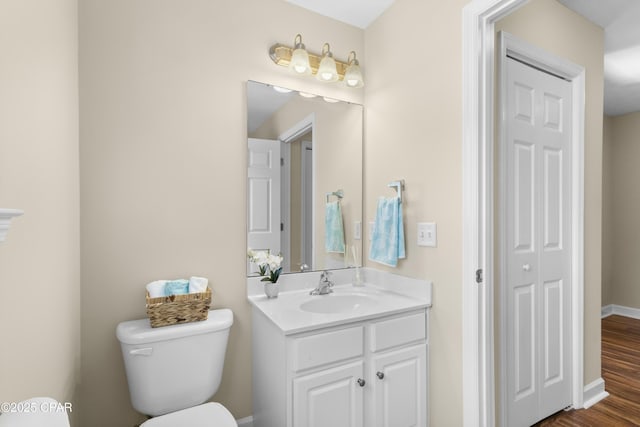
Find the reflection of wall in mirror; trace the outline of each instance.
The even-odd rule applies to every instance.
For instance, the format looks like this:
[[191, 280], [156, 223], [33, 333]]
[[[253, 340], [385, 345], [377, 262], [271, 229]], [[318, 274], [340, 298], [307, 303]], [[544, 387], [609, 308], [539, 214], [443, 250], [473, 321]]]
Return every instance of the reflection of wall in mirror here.
[[[345, 229], [345, 242], [347, 247], [356, 244], [361, 254], [361, 241], [352, 240], [354, 221], [361, 221], [362, 215], [362, 110], [360, 106], [343, 103], [328, 104], [320, 98], [309, 99], [294, 97], [291, 101], [278, 110], [255, 131], [248, 136], [258, 138], [276, 138], [308, 116], [314, 113], [314, 157], [316, 168], [315, 172], [314, 235], [315, 258], [313, 262], [313, 270], [344, 267], [344, 256], [340, 254], [328, 254], [324, 252], [324, 237], [325, 193], [343, 189], [345, 195], [341, 202]], [[301, 252], [298, 238], [294, 238], [293, 233], [294, 228], [299, 230], [301, 226], [299, 222], [294, 224], [295, 214], [291, 211], [292, 249], [291, 270], [297, 272], [300, 266]], [[298, 198], [301, 190], [299, 175], [294, 175], [294, 164], [292, 160], [291, 192]], [[297, 149], [292, 145], [291, 159], [300, 159], [299, 152], [293, 153]], [[292, 199], [292, 206], [300, 206], [300, 203], [294, 204]]]

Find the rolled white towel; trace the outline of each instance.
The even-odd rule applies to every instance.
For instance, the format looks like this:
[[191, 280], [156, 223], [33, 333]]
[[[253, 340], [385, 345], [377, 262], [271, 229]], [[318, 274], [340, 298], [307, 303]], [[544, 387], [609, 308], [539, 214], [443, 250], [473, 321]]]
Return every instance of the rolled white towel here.
[[206, 291], [208, 283], [208, 279], [207, 278], [197, 277], [191, 277], [189, 280], [189, 293], [201, 293]]
[[165, 296], [165, 287], [167, 280], [158, 280], [150, 283], [146, 285], [146, 289], [152, 299], [153, 298], [161, 297]]

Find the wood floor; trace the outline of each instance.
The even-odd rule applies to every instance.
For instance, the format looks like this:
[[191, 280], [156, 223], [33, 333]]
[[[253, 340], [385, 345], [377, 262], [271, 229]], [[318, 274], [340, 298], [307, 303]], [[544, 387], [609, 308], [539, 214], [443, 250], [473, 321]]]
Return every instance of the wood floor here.
[[540, 422], [535, 426], [578, 426], [583, 427], [640, 426], [640, 320], [613, 315], [602, 320], [602, 376], [605, 382], [605, 389], [610, 393], [608, 397], [588, 409], [561, 412]]

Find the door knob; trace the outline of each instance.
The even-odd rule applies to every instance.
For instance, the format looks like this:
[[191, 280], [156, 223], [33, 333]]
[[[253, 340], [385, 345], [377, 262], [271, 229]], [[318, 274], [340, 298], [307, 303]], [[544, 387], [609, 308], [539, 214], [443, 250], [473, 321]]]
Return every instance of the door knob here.
[[364, 387], [366, 382], [365, 381], [364, 379], [360, 378], [357, 381], [357, 382], [360, 387]]
[[527, 272], [530, 271], [531, 268], [529, 264], [523, 264], [522, 269], [523, 267], [523, 271]]
[[379, 371], [376, 374], [376, 375], [381, 381], [384, 377], [384, 373]]

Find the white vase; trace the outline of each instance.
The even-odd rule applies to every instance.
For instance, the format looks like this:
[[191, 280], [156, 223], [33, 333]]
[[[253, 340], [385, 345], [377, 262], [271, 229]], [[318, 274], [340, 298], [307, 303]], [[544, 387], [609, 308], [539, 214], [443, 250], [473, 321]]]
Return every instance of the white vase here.
[[279, 291], [279, 287], [278, 283], [268, 282], [264, 282], [264, 289], [265, 295], [269, 298], [277, 298]]

